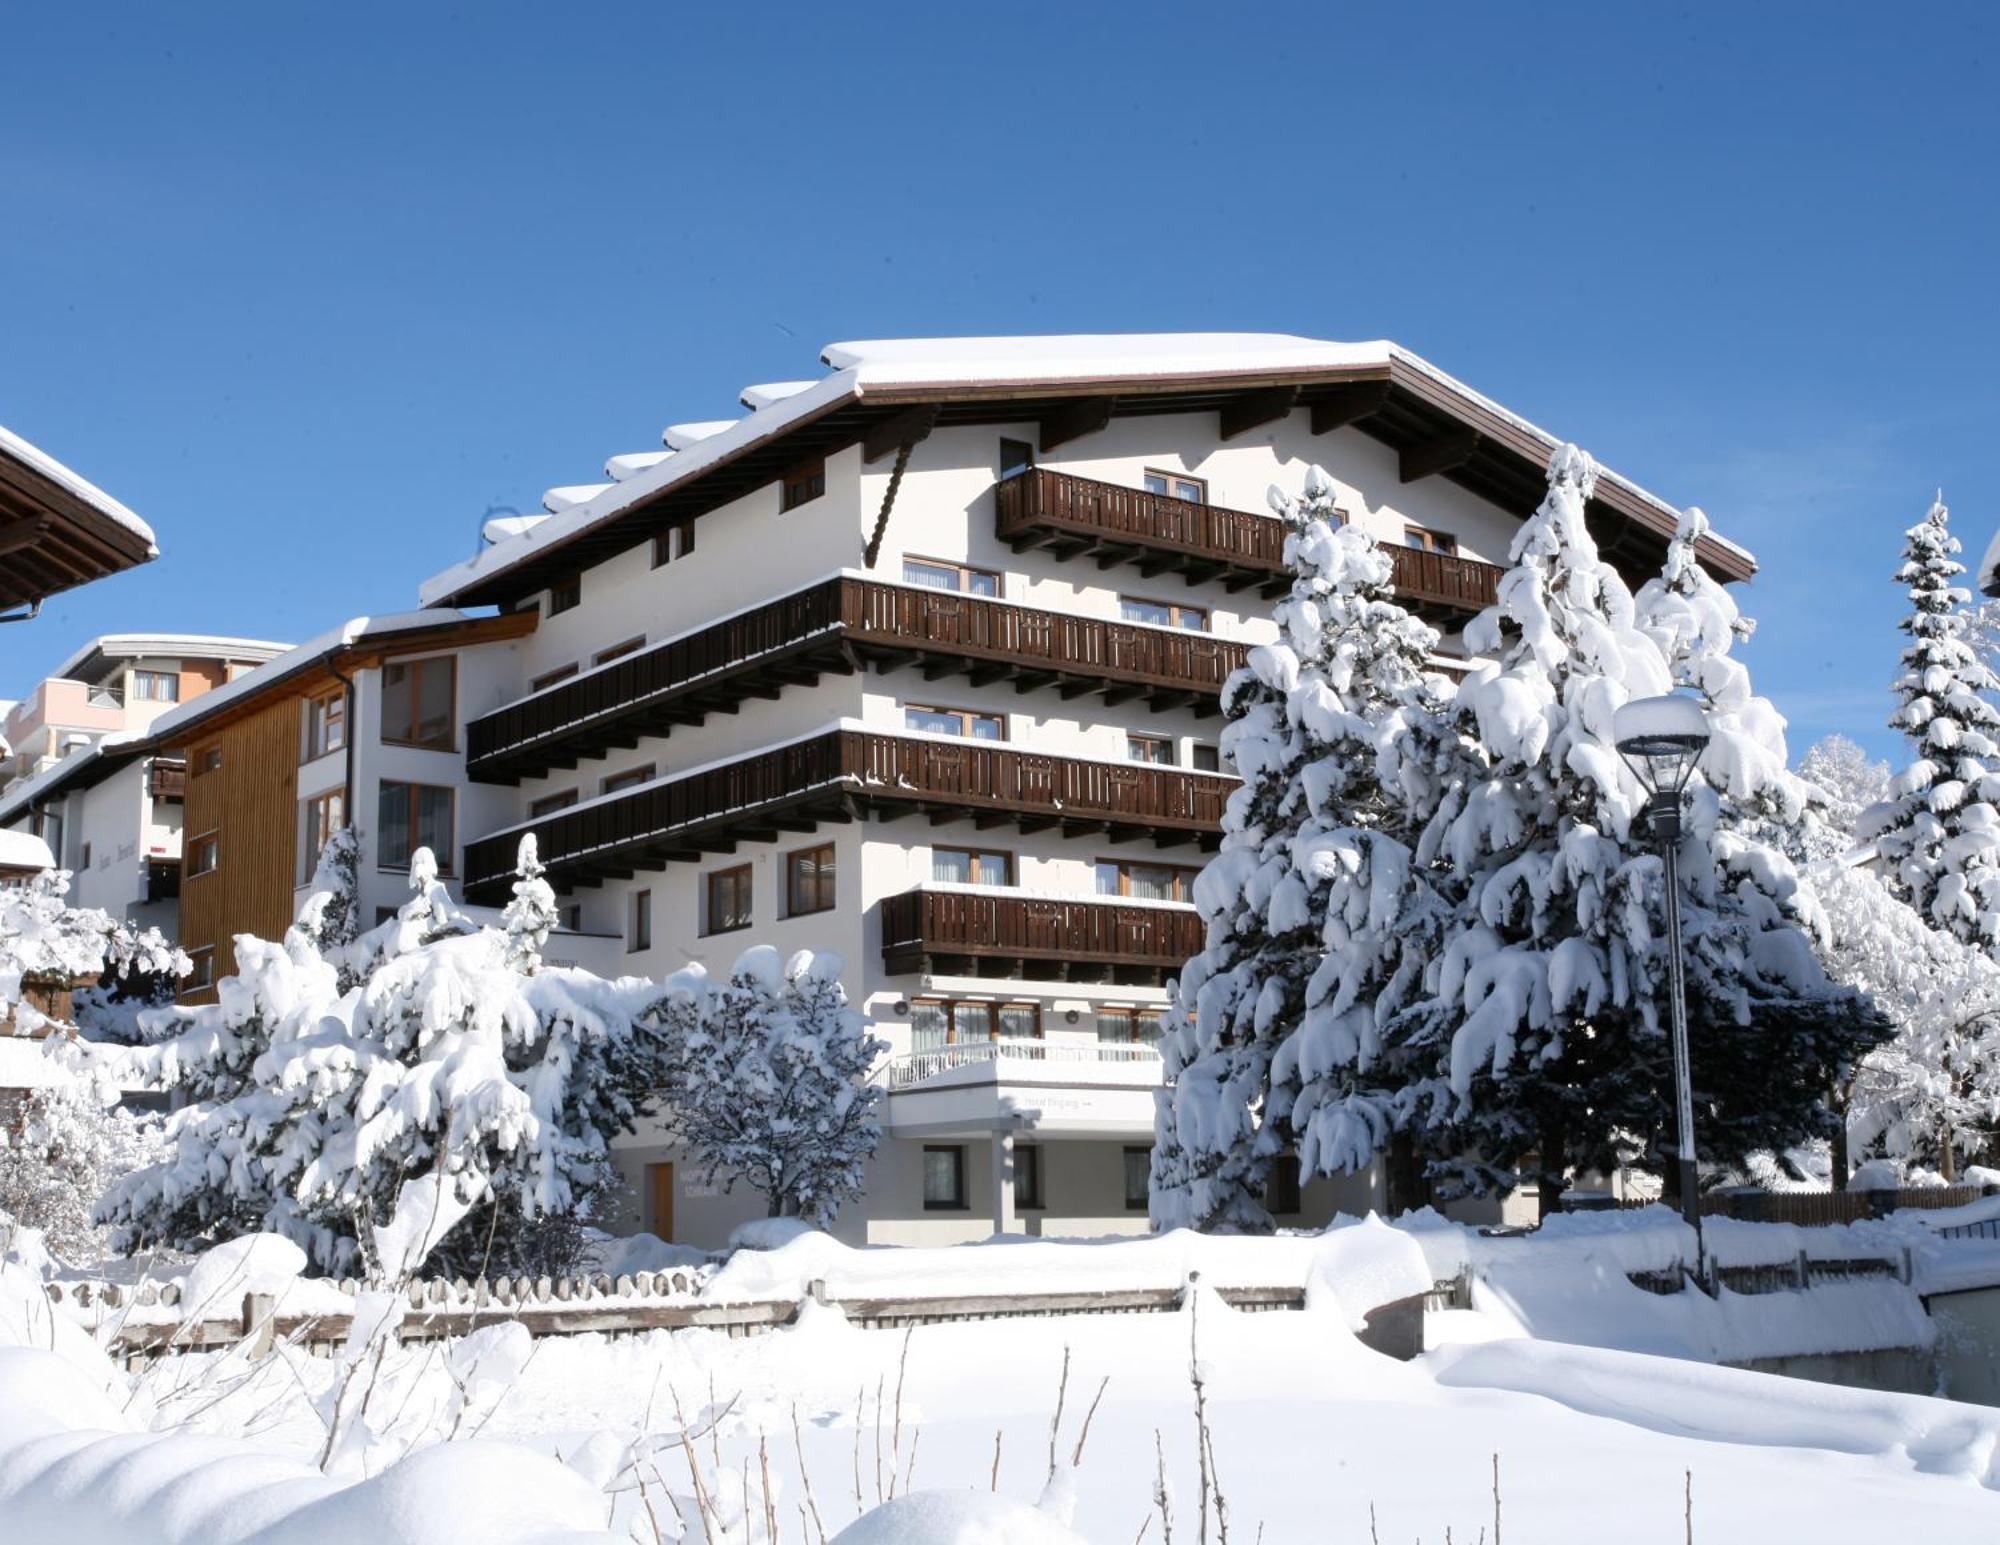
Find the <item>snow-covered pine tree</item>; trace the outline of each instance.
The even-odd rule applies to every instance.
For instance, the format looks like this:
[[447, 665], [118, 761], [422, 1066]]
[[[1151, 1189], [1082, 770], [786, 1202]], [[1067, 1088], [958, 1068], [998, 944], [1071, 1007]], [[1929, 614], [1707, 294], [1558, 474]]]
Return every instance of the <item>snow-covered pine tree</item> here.
[[536, 836], [531, 832], [522, 836], [517, 853], [516, 879], [510, 901], [503, 912], [502, 925], [508, 939], [507, 961], [511, 969], [532, 976], [540, 967], [542, 950], [559, 919], [553, 890], [544, 879], [545, 867], [539, 863]]
[[[1393, 1029], [1413, 1048], [1433, 1047], [1456, 1104], [1438, 1143], [1463, 1153], [1460, 1181], [1478, 1187], [1505, 1185], [1527, 1157], [1549, 1203], [1572, 1171], [1640, 1161], [1661, 1169], [1672, 1130], [1660, 860], [1630, 828], [1644, 797], [1615, 750], [1611, 717], [1622, 702], [1669, 691], [1674, 668], [1659, 638], [1642, 625], [1624, 580], [1600, 558], [1583, 516], [1597, 469], [1578, 449], [1564, 446], [1551, 460], [1548, 497], [1516, 535], [1495, 604], [1467, 629], [1467, 646], [1482, 658], [1458, 689], [1459, 719], [1490, 760], [1490, 770], [1440, 810], [1418, 851], [1445, 871], [1459, 914], [1430, 991]], [[1755, 709], [1739, 665], [1722, 657], [1734, 623], [1712, 612], [1683, 640], [1682, 669], [1722, 685], [1722, 709], [1704, 765], [1714, 779], [1691, 789], [1681, 857], [1690, 1023], [1702, 1157], [1729, 1162], [1759, 1147], [1780, 1148], [1824, 1129], [1826, 1090], [1883, 1028], [1855, 995], [1831, 984], [1810, 949], [1811, 902], [1782, 853], [1726, 820], [1723, 809], [1780, 797], [1784, 752], [1765, 738], [1782, 722]]]
[[1391, 558], [1366, 533], [1343, 524], [1327, 474], [1314, 466], [1296, 503], [1274, 488], [1272, 505], [1290, 524], [1286, 548], [1293, 586], [1275, 610], [1280, 640], [1257, 649], [1225, 689], [1223, 750], [1245, 780], [1226, 808], [1222, 847], [1194, 886], [1207, 943], [1180, 978], [1166, 1051], [1168, 1084], [1158, 1096], [1151, 1210], [1155, 1226], [1260, 1231], [1272, 1226], [1261, 1195], [1276, 1155], [1295, 1149], [1305, 1176], [1361, 1169], [1387, 1144], [1395, 1120], [1397, 1067], [1383, 1052], [1379, 1029], [1421, 980], [1424, 954], [1442, 915], [1408, 852], [1409, 812], [1443, 784], [1434, 765], [1443, 682], [1423, 673], [1437, 635], [1393, 602]]
[[769, 1216], [793, 1216], [823, 1227], [862, 1186], [864, 1167], [879, 1142], [881, 1089], [867, 1075], [887, 1043], [867, 1033], [838, 981], [843, 964], [835, 954], [802, 951], [785, 960], [769, 945], [745, 950], [723, 982], [702, 982], [692, 971], [681, 974], [643, 1017], [673, 1050], [665, 1091], [664, 1119], [711, 1181], [720, 1176], [728, 1188], [740, 1180], [766, 1196]]
[[1885, 761], [1871, 760], [1864, 749], [1849, 737], [1833, 732], [1809, 747], [1796, 768], [1799, 777], [1817, 792], [1808, 805], [1808, 822], [1797, 851], [1790, 856], [1810, 864], [1841, 857], [1856, 847], [1858, 826], [1866, 809], [1887, 799], [1892, 772]]
[[1908, 587], [1912, 610], [1899, 625], [1909, 636], [1894, 689], [1900, 703], [1888, 722], [1911, 740], [1917, 755], [1892, 784], [1888, 799], [1863, 816], [1860, 835], [1875, 844], [1880, 870], [1897, 895], [1938, 926], [1991, 951], [2000, 950], [2000, 754], [2000, 715], [1989, 695], [2000, 691], [2000, 681], [1967, 639], [1969, 591], [1954, 582], [1965, 572], [1958, 540], [1949, 533], [1949, 511], [1940, 497], [1921, 522], [1907, 531], [1904, 558], [1895, 578]]

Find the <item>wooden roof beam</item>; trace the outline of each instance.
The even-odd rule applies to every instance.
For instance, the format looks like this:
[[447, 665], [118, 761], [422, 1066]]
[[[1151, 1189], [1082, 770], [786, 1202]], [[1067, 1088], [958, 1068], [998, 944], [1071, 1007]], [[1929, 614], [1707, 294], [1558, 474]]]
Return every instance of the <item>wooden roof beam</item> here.
[[1399, 453], [1399, 473], [1401, 482], [1410, 483], [1464, 466], [1480, 448], [1483, 438], [1475, 429], [1455, 427], [1432, 438], [1403, 447]]
[[1310, 405], [1310, 429], [1315, 436], [1358, 423], [1376, 414], [1387, 403], [1391, 383], [1386, 379], [1352, 382], [1334, 386], [1321, 393]]
[[33, 516], [0, 524], [0, 555], [15, 553], [36, 545], [48, 530], [49, 521], [47, 516]]
[[1041, 418], [1039, 424], [1039, 450], [1045, 454], [1066, 443], [1103, 429], [1110, 421], [1117, 402], [1115, 397], [1107, 395], [1074, 399], [1055, 408]]
[[1225, 403], [1219, 412], [1220, 438], [1226, 441], [1267, 424], [1282, 420], [1290, 414], [1298, 402], [1299, 390], [1297, 386], [1280, 386], [1242, 394]]
[[926, 403], [914, 406], [884, 420], [869, 430], [863, 440], [863, 459], [865, 463], [873, 463], [926, 439], [936, 424], [942, 404]]

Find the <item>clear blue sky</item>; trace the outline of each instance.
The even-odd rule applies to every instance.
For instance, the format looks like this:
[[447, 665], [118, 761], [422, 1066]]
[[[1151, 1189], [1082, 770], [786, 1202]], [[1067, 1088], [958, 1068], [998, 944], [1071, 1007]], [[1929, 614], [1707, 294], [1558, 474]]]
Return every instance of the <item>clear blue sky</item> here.
[[1899, 597], [1889, 578], [1900, 536], [1941, 483], [1975, 551], [2000, 521], [1995, 272], [2000, 253], [2000, 6], [1194, 5], [89, 5], [14, 7], [0, 54], [0, 418], [136, 507], [161, 533], [162, 561], [55, 601], [37, 623], [0, 629], [0, 695], [22, 688], [93, 632], [148, 627], [301, 638], [348, 614], [409, 607], [419, 578], [468, 553], [489, 504], [534, 508], [544, 486], [595, 479], [607, 454], [655, 446], [663, 423], [731, 414], [742, 383], [815, 373], [818, 347], [834, 338], [988, 332], [1246, 328], [1401, 341], [1676, 502], [1699, 502], [1765, 564], [1744, 601], [1762, 625], [1748, 658], [1804, 743], [1841, 726], [1882, 752]]

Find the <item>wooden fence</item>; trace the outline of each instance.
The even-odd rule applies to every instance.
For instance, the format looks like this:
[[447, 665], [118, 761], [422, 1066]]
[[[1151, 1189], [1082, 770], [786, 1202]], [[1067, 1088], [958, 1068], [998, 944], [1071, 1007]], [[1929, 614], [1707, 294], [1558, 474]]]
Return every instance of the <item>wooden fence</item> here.
[[[1987, 1194], [1979, 1185], [1830, 1192], [1783, 1192], [1733, 1191], [1704, 1194], [1700, 1203], [1700, 1214], [1754, 1222], [1788, 1223], [1803, 1226], [1834, 1225], [1881, 1217], [1903, 1208], [1946, 1209], [1968, 1205]], [[1655, 1199], [1625, 1199], [1603, 1205], [1616, 1210], [1631, 1210], [1658, 1204], [1673, 1206]]]

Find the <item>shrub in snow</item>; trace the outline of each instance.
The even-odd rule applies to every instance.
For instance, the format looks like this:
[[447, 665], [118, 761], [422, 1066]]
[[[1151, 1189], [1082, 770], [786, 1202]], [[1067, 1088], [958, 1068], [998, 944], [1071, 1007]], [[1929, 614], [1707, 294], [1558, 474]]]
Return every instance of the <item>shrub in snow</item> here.
[[1435, 755], [1444, 688], [1423, 670], [1437, 635], [1394, 604], [1391, 559], [1367, 534], [1342, 524], [1331, 480], [1315, 466], [1297, 503], [1273, 488], [1272, 504], [1290, 525], [1285, 549], [1294, 584], [1275, 610], [1281, 638], [1257, 649], [1225, 686], [1223, 749], [1244, 780], [1225, 808], [1221, 849], [1196, 882], [1194, 898], [1205, 924], [1205, 946], [1180, 977], [1165, 1046], [1168, 1084], [1158, 1097], [1151, 1193], [1155, 1226], [1263, 1230], [1272, 1224], [1261, 1197], [1275, 1156], [1295, 1150], [1306, 1175], [1363, 1168], [1388, 1140], [1400, 1073], [1379, 1032], [1418, 984], [1444, 915], [1404, 841], [1438, 781]]
[[1892, 774], [1887, 762], [1871, 760], [1861, 746], [1849, 738], [1835, 732], [1812, 745], [1798, 764], [1798, 776], [1814, 791], [1808, 807], [1808, 821], [1792, 857], [1807, 863], [1839, 858], [1856, 846], [1858, 827], [1865, 810], [1887, 798]]
[[23, 1000], [24, 984], [70, 985], [108, 973], [145, 977], [185, 975], [191, 966], [186, 957], [155, 929], [134, 930], [101, 910], [68, 906], [69, 872], [51, 869], [19, 885], [0, 886], [0, 1021], [12, 1015], [16, 1033], [31, 1034], [50, 1028], [48, 1018]]
[[93, 1205], [113, 1180], [153, 1161], [160, 1151], [159, 1121], [132, 1115], [116, 1107], [116, 1092], [78, 1079], [31, 1091], [12, 1120], [0, 1124], [0, 1212], [43, 1235], [48, 1249], [66, 1264], [80, 1268], [104, 1256], [109, 1238], [92, 1220]]
[[[607, 983], [582, 971], [541, 969], [532, 926], [510, 909], [508, 929], [478, 928], [453, 907], [427, 851], [412, 863], [412, 900], [380, 927], [321, 953], [328, 912], [316, 896], [280, 946], [243, 936], [236, 941], [238, 972], [219, 983], [216, 1004], [178, 1011], [173, 1034], [126, 1057], [193, 1102], [169, 1118], [170, 1156], [115, 1185], [99, 1210], [125, 1250], [162, 1243], [189, 1250], [248, 1232], [269, 1231], [297, 1241], [320, 1269], [398, 1278], [426, 1259], [437, 1269], [554, 1272], [570, 1265], [583, 1244], [581, 1224], [616, 1181], [608, 1143], [631, 1126], [665, 1073], [662, 1037], [634, 1019], [649, 997], [644, 983]], [[524, 853], [522, 886], [538, 886], [531, 848]]]
[[1893, 781], [1887, 800], [1866, 812], [1860, 834], [1874, 843], [1881, 869], [1897, 894], [1936, 925], [1992, 951], [2000, 944], [2000, 740], [2000, 712], [1990, 699], [2000, 682], [1967, 637], [1969, 591], [1953, 582], [1965, 571], [1956, 558], [1961, 546], [1948, 530], [1948, 509], [1940, 499], [1906, 535], [1905, 557], [1896, 578], [1908, 586], [1912, 610], [1900, 625], [1911, 639], [1902, 652], [1903, 671], [1893, 685], [1900, 704], [1888, 722], [1911, 740], [1916, 759]]
[[1550, 1201], [1568, 1170], [1669, 1165], [1672, 1119], [1661, 864], [1649, 841], [1631, 831], [1644, 795], [1614, 749], [1611, 716], [1622, 703], [1688, 685], [1710, 698], [1712, 739], [1689, 797], [1680, 860], [1698, 1139], [1703, 1157], [1728, 1163], [1823, 1132], [1827, 1091], [1887, 1028], [1857, 995], [1829, 981], [1812, 950], [1815, 903], [1767, 832], [1771, 820], [1797, 818], [1803, 792], [1784, 766], [1782, 724], [1726, 652], [1742, 629], [1691, 560], [1702, 522], [1691, 512], [1641, 613], [1620, 575], [1600, 558], [1583, 516], [1597, 469], [1573, 446], [1551, 459], [1548, 497], [1516, 534], [1496, 602], [1466, 629], [1467, 646], [1482, 658], [1459, 687], [1455, 711], [1486, 766], [1440, 806], [1418, 846], [1456, 910], [1449, 938], [1418, 999], [1388, 1028], [1414, 1055], [1427, 1053], [1449, 1109], [1428, 1105], [1432, 1147], [1464, 1154], [1455, 1178], [1474, 1187], [1505, 1185], [1531, 1152]]
[[710, 1180], [743, 1181], [766, 1197], [770, 1216], [800, 1217], [820, 1227], [829, 1223], [843, 1201], [861, 1191], [865, 1163], [879, 1142], [881, 1088], [868, 1082], [869, 1069], [888, 1044], [866, 1033], [839, 983], [842, 960], [830, 953], [799, 952], [786, 961], [767, 945], [744, 951], [724, 982], [712, 982], [693, 967], [679, 974], [642, 1018], [673, 1051], [667, 1069], [663, 1118]]

